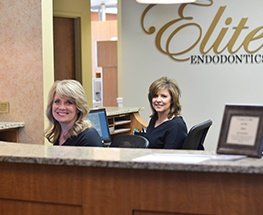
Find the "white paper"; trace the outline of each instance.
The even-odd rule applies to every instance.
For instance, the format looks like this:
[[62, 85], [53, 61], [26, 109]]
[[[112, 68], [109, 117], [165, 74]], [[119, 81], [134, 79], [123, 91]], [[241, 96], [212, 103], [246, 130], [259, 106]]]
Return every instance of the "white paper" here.
[[202, 155], [184, 154], [151, 154], [149, 155], [143, 156], [133, 159], [134, 161], [149, 162], [154, 162], [163, 163], [161, 162], [168, 163], [189, 163], [193, 164], [201, 162], [210, 159], [210, 157], [206, 155]]
[[168, 163], [179, 163], [194, 164], [209, 160], [224, 161], [232, 161], [242, 159], [246, 157], [247, 156], [241, 155], [211, 155], [183, 154], [168, 154], [154, 153], [156, 154], [151, 154], [135, 158], [133, 161], [146, 162]]
[[255, 143], [257, 131], [259, 123], [259, 117], [247, 116], [233, 116], [231, 119], [227, 139], [227, 143], [243, 145], [248, 145], [253, 146]]
[[231, 161], [243, 159], [247, 157], [248, 156], [242, 155], [233, 155], [229, 154], [231, 155], [227, 155], [221, 154], [223, 155], [216, 155], [210, 156], [210, 159], [213, 160], [219, 160], [217, 161], [223, 160], [221, 161], [226, 160], [224, 161], [228, 160]]

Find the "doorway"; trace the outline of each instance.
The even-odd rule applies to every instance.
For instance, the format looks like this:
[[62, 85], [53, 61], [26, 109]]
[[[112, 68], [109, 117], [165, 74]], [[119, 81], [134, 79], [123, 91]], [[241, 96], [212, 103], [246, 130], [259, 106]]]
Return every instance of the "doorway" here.
[[117, 55], [117, 42], [118, 44], [117, 35], [117, 0], [103, 0], [99, 1], [91, 0], [91, 17], [92, 49], [92, 66], [93, 88], [93, 107], [104, 106], [117, 106], [116, 99], [118, 96], [118, 78]]
[[81, 19], [77, 18], [53, 17], [53, 21], [54, 43], [54, 80], [75, 79], [81, 82], [81, 62], [80, 57], [81, 53], [80, 40], [80, 20]]

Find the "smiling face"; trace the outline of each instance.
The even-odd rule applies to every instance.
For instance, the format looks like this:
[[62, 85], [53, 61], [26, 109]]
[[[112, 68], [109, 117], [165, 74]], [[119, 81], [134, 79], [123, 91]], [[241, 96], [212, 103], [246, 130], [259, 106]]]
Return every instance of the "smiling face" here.
[[160, 90], [153, 96], [152, 101], [152, 106], [157, 113], [160, 114], [168, 114], [170, 110], [171, 102], [172, 99], [170, 94], [168, 90], [169, 89], [164, 89]]
[[55, 93], [52, 105], [52, 114], [55, 119], [62, 125], [62, 124], [67, 125], [73, 125], [77, 118], [77, 107], [74, 101], [67, 97], [63, 97]]

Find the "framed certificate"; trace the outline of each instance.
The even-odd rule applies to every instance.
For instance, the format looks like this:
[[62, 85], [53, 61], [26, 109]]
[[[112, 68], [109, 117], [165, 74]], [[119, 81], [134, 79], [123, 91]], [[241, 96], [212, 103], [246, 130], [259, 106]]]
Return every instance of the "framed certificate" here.
[[220, 133], [217, 149], [217, 153], [222, 154], [234, 154], [245, 155], [259, 158], [262, 156], [263, 138], [263, 106], [243, 105], [229, 105], [231, 104], [225, 106], [225, 107]]

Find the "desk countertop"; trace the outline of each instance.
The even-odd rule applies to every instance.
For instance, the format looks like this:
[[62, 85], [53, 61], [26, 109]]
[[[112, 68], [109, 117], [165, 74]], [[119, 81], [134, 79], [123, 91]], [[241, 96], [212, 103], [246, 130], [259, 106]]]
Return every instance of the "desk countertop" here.
[[112, 116], [117, 115], [130, 113], [134, 113], [138, 112], [144, 108], [134, 107], [104, 107], [106, 108], [107, 116]]
[[24, 122], [0, 122], [0, 131], [3, 130], [15, 128], [19, 128], [24, 127]]
[[[167, 150], [139, 149], [108, 148], [90, 147], [76, 147], [44, 145], [34, 144], [29, 144], [2, 142], [0, 140], [0, 162], [19, 163], [24, 163], [57, 165], [80, 166], [92, 167], [113, 168], [144, 169], [156, 170], [179, 171], [211, 172], [259, 174], [263, 174], [263, 159], [251, 158], [244, 158], [232, 161], [220, 160], [213, 160], [209, 159], [201, 162], [181, 162], [167, 161], [163, 162], [159, 160], [153, 161], [135, 161], [136, 158], [149, 155], [164, 155], [177, 157], [182, 155], [200, 156], [213, 156], [216, 154], [212, 152], [199, 151]], [[190, 156], [189, 159], [193, 159]]]

